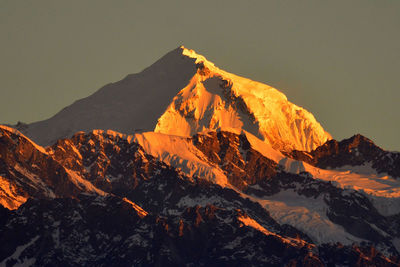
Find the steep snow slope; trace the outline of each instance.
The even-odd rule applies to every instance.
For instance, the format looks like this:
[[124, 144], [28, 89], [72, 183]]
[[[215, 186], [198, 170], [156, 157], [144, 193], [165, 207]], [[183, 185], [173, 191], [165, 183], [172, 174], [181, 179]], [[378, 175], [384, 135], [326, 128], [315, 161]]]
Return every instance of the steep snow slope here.
[[37, 143], [45, 146], [50, 145], [58, 139], [70, 136], [79, 131], [90, 131], [94, 129], [113, 130], [129, 134], [145, 131], [153, 131], [187, 137], [207, 129], [243, 129], [269, 143], [278, 150], [312, 150], [332, 137], [323, 129], [311, 113], [289, 102], [284, 94], [267, 85], [231, 74], [216, 67], [202, 56], [184, 47], [180, 47], [167, 54], [158, 61], [140, 73], [129, 75], [122, 80], [105, 86], [89, 97], [79, 100], [62, 110], [50, 119], [30, 124], [20, 130]]
[[[341, 226], [332, 222], [327, 216], [328, 207], [321, 197], [313, 199], [298, 195], [297, 193], [292, 190], [288, 190], [286, 191], [282, 191], [275, 195], [263, 198], [249, 197], [254, 201], [259, 203], [269, 211], [271, 216], [280, 223], [291, 225], [308, 234], [312, 240], [318, 244], [339, 242], [343, 244], [350, 245], [353, 243], [358, 243], [362, 241], [361, 239], [356, 237], [345, 231], [345, 229]], [[242, 194], [245, 198], [250, 196]]]
[[209, 129], [243, 129], [269, 143], [276, 149], [288, 151], [294, 149], [309, 151], [321, 145], [331, 137], [315, 119], [313, 115], [304, 109], [295, 105], [288, 101], [285, 95], [270, 86], [231, 74], [216, 67], [202, 56], [197, 54], [193, 50], [183, 49], [183, 54], [196, 60], [198, 69], [188, 85], [179, 92], [158, 122], [155, 131], [170, 134], [186, 136]]
[[[308, 172], [314, 179], [332, 182], [336, 187], [341, 188], [358, 191], [368, 197], [381, 214], [386, 216], [396, 214], [400, 212], [400, 181], [386, 175], [380, 175], [373, 172], [366, 173], [355, 168], [352, 170], [326, 170], [315, 167], [303, 162], [294, 160], [286, 157], [278, 151], [274, 149], [268, 144], [261, 141], [250, 133], [243, 131], [252, 148], [268, 158], [276, 162], [287, 172], [297, 174], [304, 172]], [[190, 177], [198, 176], [221, 185], [231, 187], [226, 180], [226, 174], [219, 167], [209, 163], [203, 153], [194, 146], [192, 140], [183, 137], [167, 135], [158, 133], [148, 132], [149, 133], [136, 134], [134, 140], [144, 148], [145, 152], [174, 167], [177, 168]]]
[[[315, 167], [303, 162], [294, 160], [286, 157], [278, 151], [274, 149], [268, 144], [261, 141], [250, 133], [243, 131], [251, 146], [255, 150], [259, 152], [264, 156], [276, 162], [287, 172], [297, 174], [304, 172], [308, 172], [314, 179], [332, 182], [336, 187], [346, 189], [358, 191], [368, 197], [381, 214], [386, 216], [396, 214], [400, 212], [400, 181], [386, 175], [381, 175], [374, 173], [366, 173], [355, 168], [351, 171], [333, 170], [326, 170]], [[227, 181], [226, 173], [214, 164], [210, 163], [205, 155], [195, 147], [192, 140], [184, 137], [167, 135], [159, 133], [149, 132], [141, 134], [137, 134], [133, 137], [128, 137], [141, 145], [145, 152], [168, 164], [180, 170], [186, 175], [190, 177], [200, 177], [218, 184], [222, 186], [232, 187]]]
[[140, 144], [144, 148], [145, 152], [151, 155], [173, 167], [174, 167], [190, 177], [199, 177], [220, 185], [224, 187], [228, 185], [227, 179], [223, 171], [216, 166], [211, 165], [201, 151], [198, 150], [192, 143], [190, 139], [183, 138], [178, 136], [174, 136], [151, 132], [147, 132], [142, 134], [136, 134], [134, 137], [134, 141]]

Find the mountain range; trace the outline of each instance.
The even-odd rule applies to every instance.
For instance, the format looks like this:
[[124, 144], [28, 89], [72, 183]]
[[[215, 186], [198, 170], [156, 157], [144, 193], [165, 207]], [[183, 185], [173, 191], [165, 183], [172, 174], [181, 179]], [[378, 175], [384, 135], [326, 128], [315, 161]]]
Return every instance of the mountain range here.
[[283, 93], [270, 86], [226, 72], [192, 50], [180, 46], [140, 73], [128, 75], [123, 80], [104, 86], [93, 94], [70, 105], [49, 119], [29, 124], [0, 125], [0, 241], [0, 265], [47, 266], [177, 266], [400, 266], [400, 153], [382, 150], [367, 138], [358, 134], [341, 141], [334, 140], [310, 112], [290, 102]]

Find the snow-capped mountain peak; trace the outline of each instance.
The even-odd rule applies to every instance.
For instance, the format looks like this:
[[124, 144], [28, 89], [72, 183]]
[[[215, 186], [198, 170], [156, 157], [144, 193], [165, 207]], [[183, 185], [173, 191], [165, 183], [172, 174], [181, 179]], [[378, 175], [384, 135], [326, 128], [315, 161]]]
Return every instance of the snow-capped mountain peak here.
[[275, 148], [279, 150], [289, 151], [294, 149], [310, 151], [321, 145], [332, 137], [321, 126], [310, 112], [289, 102], [284, 94], [271, 86], [232, 74], [220, 69], [201, 55], [182, 46], [182, 55], [195, 59], [197, 71], [190, 81], [174, 98], [166, 111], [158, 121], [155, 131], [170, 134], [185, 136], [190, 136], [198, 132], [219, 129], [227, 130], [234, 129], [243, 129], [257, 136], [262, 140], [268, 142]]
[[93, 94], [65, 108], [50, 119], [28, 125], [20, 123], [14, 128], [0, 125], [0, 240], [4, 240], [0, 253], [0, 265], [43, 266], [61, 262], [65, 265], [191, 265], [212, 266], [216, 265], [277, 266], [379, 266], [400, 266], [400, 153], [384, 151], [364, 136], [357, 135], [342, 141], [333, 140], [310, 112], [290, 102], [284, 94], [271, 86], [235, 75], [220, 69], [200, 54], [181, 46], [170, 52], [140, 73], [126, 76], [123, 80], [105, 86]]
[[41, 145], [50, 145], [60, 138], [70, 137], [77, 131], [90, 131], [95, 129], [112, 130], [128, 134], [145, 131], [151, 131], [188, 137], [199, 132], [220, 129], [227, 131], [236, 130], [246, 130], [271, 145], [277, 150], [290, 151], [294, 149], [310, 151], [321, 145], [331, 138], [310, 112], [289, 102], [284, 94], [271, 86], [235, 75], [220, 69], [204, 57], [194, 51], [181, 46], [173, 50], [140, 73], [126, 76], [123, 80], [106, 85], [90, 96], [80, 100], [65, 108], [50, 119], [30, 124], [24, 129], [19, 129], [31, 139]]

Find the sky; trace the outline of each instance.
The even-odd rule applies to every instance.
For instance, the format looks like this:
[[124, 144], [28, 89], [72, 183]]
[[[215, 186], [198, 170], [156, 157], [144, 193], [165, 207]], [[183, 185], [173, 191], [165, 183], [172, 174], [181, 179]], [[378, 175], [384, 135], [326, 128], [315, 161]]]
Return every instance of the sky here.
[[350, 137], [357, 133], [363, 134], [385, 149], [400, 151], [400, 14], [400, 0], [346, 0], [324, 1], [319, 0], [233, 1], [216, 0], [190, 1], [77, 1], [41, 0], [11, 1], [0, 0], [0, 123], [33, 122], [49, 118], [64, 107], [93, 93], [105, 84], [120, 80], [128, 74], [140, 72], [168, 52], [181, 45], [194, 50], [226, 71], [274, 86], [286, 95], [290, 101], [312, 112], [325, 129], [337, 140]]

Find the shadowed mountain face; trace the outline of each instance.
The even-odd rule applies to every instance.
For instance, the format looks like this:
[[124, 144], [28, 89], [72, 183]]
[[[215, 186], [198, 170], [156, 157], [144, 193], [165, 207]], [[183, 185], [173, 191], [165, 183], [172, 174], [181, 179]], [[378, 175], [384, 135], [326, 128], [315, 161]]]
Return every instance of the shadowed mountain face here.
[[[11, 128], [1, 128], [0, 148], [1, 154], [0, 162], [2, 178], [12, 184], [16, 191], [9, 193], [8, 204], [22, 195], [25, 201], [14, 202], [15, 208], [30, 198], [27, 202], [14, 211], [1, 210], [0, 239], [6, 241], [0, 250], [0, 262], [7, 264], [31, 264], [39, 266], [48, 264], [83, 265], [165, 265], [188, 264], [215, 266], [235, 264], [281, 266], [287, 264], [294, 266], [324, 266], [333, 260], [342, 264], [384, 264], [395, 266], [396, 258], [389, 259], [387, 255], [399, 255], [392, 243], [392, 238], [400, 235], [397, 216], [382, 216], [364, 195], [335, 187], [330, 183], [313, 179], [306, 174], [298, 175], [282, 171], [278, 164], [254, 150], [245, 135], [223, 132], [196, 135], [190, 141], [203, 152], [207, 161], [222, 169], [235, 189], [224, 188], [195, 176], [191, 177], [147, 154], [139, 144], [129, 137], [111, 132], [95, 131], [91, 133], [77, 133], [70, 139], [63, 139], [44, 150]], [[361, 241], [357, 246], [319, 242], [312, 232], [307, 233], [291, 225], [276, 220], [256, 199], [261, 198], [273, 200], [275, 196], [289, 191], [311, 203], [320, 199], [327, 208], [324, 215], [331, 224], [343, 227], [350, 237]], [[380, 252], [372, 246], [384, 249], [385, 255]], [[59, 168], [48, 168], [53, 163]], [[58, 180], [68, 182], [62, 183], [53, 182]]]
[[21, 130], [34, 141], [42, 145], [50, 145], [61, 138], [69, 137], [79, 131], [90, 131], [95, 129], [114, 130], [125, 133], [132, 133], [136, 131], [152, 131], [158, 119], [167, 108], [169, 103], [178, 92], [189, 83], [190, 79], [196, 72], [195, 59], [183, 56], [180, 47], [167, 54], [155, 63], [138, 74], [130, 74], [120, 81], [106, 85], [90, 96], [79, 100], [62, 110], [54, 116], [46, 120], [30, 124]]

